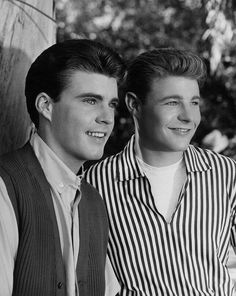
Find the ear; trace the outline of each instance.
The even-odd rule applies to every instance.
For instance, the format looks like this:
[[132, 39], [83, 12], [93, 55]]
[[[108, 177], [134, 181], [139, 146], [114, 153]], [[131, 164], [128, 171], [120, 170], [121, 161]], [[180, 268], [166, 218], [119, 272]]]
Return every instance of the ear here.
[[46, 94], [47, 93], [42, 92], [41, 94], [40, 92], [36, 98], [35, 102], [35, 106], [37, 110], [42, 116], [50, 121], [51, 121], [52, 109], [53, 108], [52, 101], [51, 97]]
[[128, 109], [131, 114], [131, 115], [136, 116], [137, 116], [140, 110], [140, 106], [141, 104], [140, 99], [136, 96], [137, 95], [131, 92], [128, 92], [126, 95], [125, 99], [126, 105]]

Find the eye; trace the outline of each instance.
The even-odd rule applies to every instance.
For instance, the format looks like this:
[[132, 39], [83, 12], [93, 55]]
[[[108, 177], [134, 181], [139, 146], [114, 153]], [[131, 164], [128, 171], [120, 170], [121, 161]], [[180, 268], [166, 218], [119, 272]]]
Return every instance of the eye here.
[[199, 100], [195, 100], [197, 101], [192, 101], [192, 105], [197, 106], [201, 105], [200, 104]]
[[112, 108], [115, 109], [117, 108], [119, 103], [118, 100], [115, 100], [113, 101], [108, 105]]
[[170, 106], [174, 106], [178, 105], [178, 101], [176, 100], [173, 100], [166, 102], [166, 105]]
[[89, 98], [85, 98], [83, 101], [89, 104], [94, 105], [96, 104], [97, 100], [96, 98], [90, 97]]

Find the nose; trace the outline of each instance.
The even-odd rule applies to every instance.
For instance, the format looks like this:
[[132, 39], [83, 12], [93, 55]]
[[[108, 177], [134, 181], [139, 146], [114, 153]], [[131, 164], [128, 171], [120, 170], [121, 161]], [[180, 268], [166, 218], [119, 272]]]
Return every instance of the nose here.
[[108, 106], [103, 106], [105, 107], [101, 107], [98, 114], [96, 118], [96, 122], [98, 122], [100, 124], [104, 124], [109, 125], [114, 123], [114, 109], [112, 109], [112, 108]]
[[191, 107], [191, 106], [186, 105], [182, 105], [180, 111], [178, 115], [178, 119], [181, 121], [186, 122], [191, 122], [193, 118], [193, 113]]

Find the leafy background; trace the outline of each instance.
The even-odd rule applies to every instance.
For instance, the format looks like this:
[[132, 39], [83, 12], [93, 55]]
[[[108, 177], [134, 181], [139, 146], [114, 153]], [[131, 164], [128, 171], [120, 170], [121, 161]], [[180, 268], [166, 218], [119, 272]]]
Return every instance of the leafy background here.
[[[236, 52], [236, 0], [230, 0], [108, 0], [56, 0], [57, 42], [73, 38], [88, 38], [100, 41], [114, 48], [127, 60], [144, 51], [156, 47], [165, 47], [170, 46], [192, 50], [201, 56], [206, 62], [208, 69], [208, 79], [202, 91], [202, 122], [193, 140], [194, 144], [214, 150], [236, 159]], [[118, 152], [123, 148], [133, 131], [132, 121], [127, 111], [121, 96], [121, 102], [117, 112], [115, 129], [106, 147], [105, 156]]]

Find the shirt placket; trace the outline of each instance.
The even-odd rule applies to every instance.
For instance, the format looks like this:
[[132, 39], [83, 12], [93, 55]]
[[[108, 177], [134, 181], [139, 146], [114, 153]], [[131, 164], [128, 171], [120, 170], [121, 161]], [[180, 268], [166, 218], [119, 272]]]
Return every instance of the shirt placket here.
[[74, 202], [71, 208], [71, 230], [72, 246], [74, 263], [73, 268], [74, 266], [75, 280], [75, 295], [78, 296], [79, 296], [78, 279], [77, 280], [76, 268], [78, 256], [79, 248], [79, 232], [78, 213], [78, 205], [81, 198], [81, 193], [79, 189], [77, 189]]
[[[71, 254], [69, 254], [69, 259], [70, 264], [68, 264], [70, 269], [69, 274], [73, 273], [74, 283], [75, 284], [71, 283], [71, 289], [69, 286], [69, 292], [68, 290], [69, 295], [79, 296], [78, 284], [77, 282], [76, 265], [78, 256], [79, 248], [79, 223], [78, 210], [78, 206], [80, 199], [80, 190], [78, 189], [79, 185], [78, 186], [72, 185], [65, 185], [62, 194], [63, 203], [68, 212], [70, 221], [68, 224], [68, 235], [70, 236], [71, 246]], [[74, 287], [73, 291], [71, 291], [72, 287], [73, 285]], [[69, 283], [71, 279], [68, 278]]]

